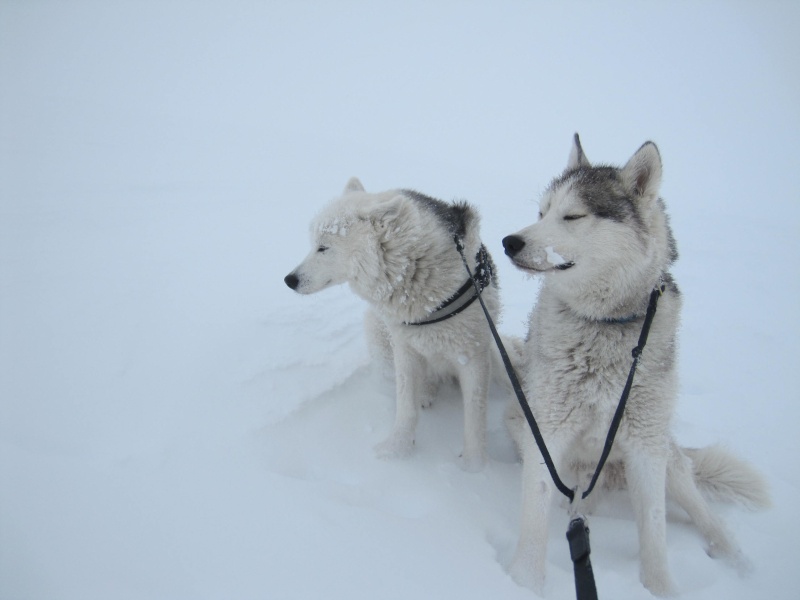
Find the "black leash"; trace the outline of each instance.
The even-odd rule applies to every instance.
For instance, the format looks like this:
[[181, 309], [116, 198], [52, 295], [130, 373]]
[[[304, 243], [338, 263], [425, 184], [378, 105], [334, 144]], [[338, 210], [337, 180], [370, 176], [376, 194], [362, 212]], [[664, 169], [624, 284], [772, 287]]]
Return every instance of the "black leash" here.
[[[557, 471], [506, 351], [487, 308], [464, 255], [464, 247], [458, 236], [454, 236], [456, 247], [475, 289], [513, 388], [550, 475], [559, 491], [572, 503], [575, 498], [575, 491], [565, 485], [558, 475]], [[581, 499], [588, 497], [595, 485], [611, 451], [616, 434], [622, 419], [637, 367], [648, 336], [656, 310], [659, 297], [664, 293], [665, 286], [661, 284], [651, 292], [647, 311], [637, 346], [632, 350], [633, 362], [617, 408], [611, 422], [603, 450], [589, 486], [581, 495]], [[598, 600], [590, 556], [589, 529], [583, 517], [579, 515], [570, 521], [566, 536], [569, 544], [571, 557], [574, 567], [577, 600]]]
[[624, 411], [631, 389], [636, 370], [640, 361], [641, 355], [647, 340], [652, 323], [657, 307], [658, 300], [665, 290], [665, 285], [661, 282], [651, 293], [645, 318], [637, 345], [632, 351], [633, 359], [627, 380], [618, 405], [610, 425], [603, 451], [589, 486], [582, 494], [582, 499], [586, 498], [592, 491], [611, 451], [614, 439], [622, 419]]

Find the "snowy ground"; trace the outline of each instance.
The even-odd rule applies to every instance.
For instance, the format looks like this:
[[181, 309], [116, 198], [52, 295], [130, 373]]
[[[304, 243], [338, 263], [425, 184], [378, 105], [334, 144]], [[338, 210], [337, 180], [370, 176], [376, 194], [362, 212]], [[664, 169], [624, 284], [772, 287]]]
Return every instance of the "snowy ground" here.
[[[658, 142], [665, 163], [663, 191], [682, 255], [674, 273], [685, 294], [681, 350], [681, 395], [675, 428], [681, 443], [700, 445], [721, 441], [766, 472], [775, 506], [762, 514], [719, 507], [757, 568], [748, 580], [706, 557], [696, 533], [676, 511], [669, 519], [669, 554], [684, 599], [794, 598], [800, 443], [797, 433], [800, 374], [798, 146], [800, 135], [800, 8], [788, 2], [615, 3], [451, 2], [29, 2], [4, 0], [0, 10], [0, 599], [533, 598], [504, 572], [518, 533], [520, 470], [499, 419], [506, 398], [496, 389], [491, 398], [490, 465], [480, 474], [464, 474], [455, 464], [461, 441], [461, 407], [453, 389], [422, 416], [414, 458], [391, 463], [375, 459], [371, 447], [387, 433], [394, 413], [393, 389], [372, 374], [360, 329], [364, 304], [344, 288], [300, 298], [281, 281], [307, 251], [307, 221], [356, 174], [371, 191], [407, 186], [444, 199], [467, 198], [482, 210], [484, 238], [499, 267], [506, 309], [502, 332], [522, 335], [536, 286], [505, 263], [499, 239], [533, 220], [540, 191], [565, 163], [571, 134], [579, 130], [590, 160], [623, 163], [646, 138]], [[638, 581], [637, 539], [627, 499], [622, 495], [605, 498], [592, 522], [593, 560], [601, 598], [648, 598]], [[548, 599], [573, 598], [563, 512], [556, 507], [552, 518]]]

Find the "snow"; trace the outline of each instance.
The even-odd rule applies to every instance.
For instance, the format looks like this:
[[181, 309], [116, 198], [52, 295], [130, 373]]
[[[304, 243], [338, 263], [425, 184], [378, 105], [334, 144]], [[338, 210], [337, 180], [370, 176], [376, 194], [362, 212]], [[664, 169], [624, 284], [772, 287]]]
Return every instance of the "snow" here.
[[546, 258], [549, 263], [553, 265], [560, 265], [566, 263], [565, 259], [554, 250], [552, 246], [547, 246], [545, 249], [546, 254]]
[[[572, 133], [578, 130], [590, 160], [621, 164], [648, 138], [658, 143], [665, 169], [662, 189], [682, 256], [673, 272], [684, 294], [680, 398], [674, 429], [683, 445], [724, 444], [762, 469], [771, 483], [775, 507], [761, 513], [718, 507], [756, 567], [745, 580], [704, 554], [698, 535], [677, 510], [670, 514], [668, 538], [671, 569], [684, 599], [793, 598], [798, 526], [794, 508], [800, 485], [799, 386], [800, 206], [797, 189], [800, 88], [800, 8], [793, 3], [614, 3], [312, 2], [41, 2], [0, 2], [0, 466], [0, 600], [302, 598], [533, 598], [504, 572], [518, 532], [520, 469], [500, 420], [506, 396], [495, 388], [490, 399], [489, 466], [476, 475], [458, 469], [463, 414], [455, 390], [447, 389], [420, 418], [415, 454], [407, 460], [378, 461], [372, 449], [390, 430], [394, 412], [393, 387], [371, 371], [362, 331], [364, 304], [342, 286], [305, 298], [292, 293], [281, 280], [308, 252], [308, 223], [354, 174], [372, 191], [409, 187], [442, 199], [468, 199], [481, 209], [483, 237], [498, 266], [505, 309], [501, 332], [522, 335], [536, 286], [502, 256], [501, 237], [535, 221], [538, 194], [566, 163]], [[636, 534], [628, 501], [623, 494], [604, 498], [591, 522], [594, 567], [601, 598], [648, 598], [639, 582]], [[553, 507], [547, 598], [574, 598], [566, 541], [567, 512]]]

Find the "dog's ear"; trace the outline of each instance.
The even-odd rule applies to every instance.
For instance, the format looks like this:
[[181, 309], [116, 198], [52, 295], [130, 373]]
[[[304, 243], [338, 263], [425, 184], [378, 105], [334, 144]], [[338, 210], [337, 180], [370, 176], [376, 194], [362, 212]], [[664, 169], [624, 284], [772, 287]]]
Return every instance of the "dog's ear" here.
[[658, 196], [662, 174], [662, 164], [659, 151], [653, 142], [648, 141], [640, 147], [622, 169], [622, 177], [628, 187], [639, 197], [655, 200]]
[[364, 192], [365, 189], [363, 185], [357, 177], [351, 177], [348, 181], [344, 189], [343, 194], [355, 192]]
[[370, 217], [373, 222], [380, 225], [385, 225], [401, 217], [406, 214], [410, 200], [402, 194], [398, 194], [387, 200], [383, 200], [375, 205], [370, 212]]
[[578, 133], [574, 133], [573, 141], [566, 169], [567, 171], [579, 168], [580, 167], [589, 167], [590, 163], [582, 148]]

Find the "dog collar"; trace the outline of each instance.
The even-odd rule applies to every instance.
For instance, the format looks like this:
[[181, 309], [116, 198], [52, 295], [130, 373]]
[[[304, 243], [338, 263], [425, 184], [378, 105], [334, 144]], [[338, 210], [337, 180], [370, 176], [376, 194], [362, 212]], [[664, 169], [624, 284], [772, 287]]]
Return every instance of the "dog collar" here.
[[[434, 324], [450, 318], [458, 314], [467, 308], [478, 298], [478, 294], [475, 290], [472, 280], [468, 279], [458, 290], [423, 319], [415, 322], [407, 322], [403, 324], [413, 326]], [[476, 256], [475, 279], [481, 292], [490, 284], [493, 278], [492, 266], [486, 248], [482, 245]]]
[[[619, 325], [631, 323], [644, 318], [647, 314], [633, 314], [628, 316], [619, 318], [606, 318], [596, 319], [595, 321], [600, 323], [612, 325], [619, 324]], [[662, 275], [654, 289], [659, 291], [659, 296], [665, 292], [666, 287], [664, 281], [664, 276]]]
[[631, 323], [645, 316], [642, 314], [634, 314], [629, 316], [620, 318], [607, 318], [597, 319], [597, 323], [598, 322], [611, 325], [616, 324], [626, 324]]

